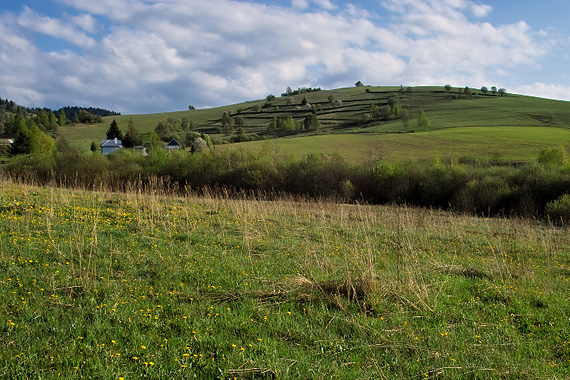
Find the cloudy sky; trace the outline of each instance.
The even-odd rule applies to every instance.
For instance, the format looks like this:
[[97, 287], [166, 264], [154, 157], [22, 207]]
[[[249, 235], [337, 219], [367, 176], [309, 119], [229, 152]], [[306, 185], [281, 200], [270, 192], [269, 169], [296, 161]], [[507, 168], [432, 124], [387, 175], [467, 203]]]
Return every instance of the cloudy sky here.
[[184, 110], [191, 104], [198, 108], [225, 105], [282, 93], [288, 87], [320, 87], [324, 89], [353, 86], [356, 81], [374, 85], [436, 85], [504, 87], [507, 91], [570, 101], [570, 22], [570, 0], [356, 0], [352, 1], [318, 0], [0, 0], [0, 96], [30, 107], [94, 106], [129, 114]]

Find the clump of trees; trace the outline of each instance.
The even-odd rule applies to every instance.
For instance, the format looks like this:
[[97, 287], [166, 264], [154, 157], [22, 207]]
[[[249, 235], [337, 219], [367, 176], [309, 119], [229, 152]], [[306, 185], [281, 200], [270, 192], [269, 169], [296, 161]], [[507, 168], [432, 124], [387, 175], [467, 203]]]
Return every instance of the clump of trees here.
[[[93, 121], [97, 116], [101, 117], [110, 116], [119, 116], [120, 114], [119, 112], [93, 107], [80, 107], [74, 106], [72, 107], [69, 106], [65, 107], [61, 107], [56, 113], [63, 112], [67, 120], [74, 120], [79, 117], [79, 114], [82, 113], [85, 121], [88, 113], [90, 115]], [[101, 120], [98, 117], [97, 120]], [[81, 111], [84, 111], [83, 114]]]
[[168, 118], [165, 120], [161, 120], [157, 125], [154, 130], [154, 131], [158, 136], [161, 140], [167, 142], [174, 138], [181, 144], [184, 146], [189, 146], [189, 139], [193, 136], [193, 132], [195, 128], [194, 122], [187, 118], [183, 118], [180, 120], [172, 118]]
[[306, 87], [301, 87], [296, 90], [292, 90], [291, 87], [287, 87], [286, 92], [281, 94], [282, 98], [283, 97], [293, 96], [306, 93], [316, 92], [321, 91], [321, 87], [316, 88]]
[[[473, 94], [474, 95], [478, 95], [471, 90], [467, 85], [462, 91], [460, 87], [459, 89], [459, 96], [455, 94], [455, 98], [461, 97], [462, 94], [471, 98]], [[498, 92], [500, 96], [505, 96], [506, 94], [506, 89], [504, 88], [497, 89], [496, 85], [491, 87], [491, 92], [494, 97]], [[483, 95], [487, 95], [489, 91], [489, 90], [486, 86], [482, 86], [480, 90]], [[447, 92], [449, 93], [452, 88], [451, 85], [447, 84], [444, 87]]]
[[26, 155], [32, 154], [36, 157], [40, 156], [49, 157], [53, 153], [55, 145], [55, 140], [50, 136], [44, 132], [35, 124], [31, 124], [31, 126], [25, 125], [21, 125], [19, 126], [13, 142], [8, 149], [9, 156]]

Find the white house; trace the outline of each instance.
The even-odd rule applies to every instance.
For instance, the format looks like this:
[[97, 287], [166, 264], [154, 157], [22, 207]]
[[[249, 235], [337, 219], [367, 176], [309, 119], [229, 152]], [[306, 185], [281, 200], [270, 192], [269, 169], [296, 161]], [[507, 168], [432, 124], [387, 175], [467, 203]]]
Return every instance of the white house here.
[[112, 139], [108, 139], [102, 140], [101, 144], [100, 146], [102, 150], [102, 154], [107, 155], [116, 150], [116, 149], [120, 149], [123, 148], [122, 143], [122, 141], [116, 138]]

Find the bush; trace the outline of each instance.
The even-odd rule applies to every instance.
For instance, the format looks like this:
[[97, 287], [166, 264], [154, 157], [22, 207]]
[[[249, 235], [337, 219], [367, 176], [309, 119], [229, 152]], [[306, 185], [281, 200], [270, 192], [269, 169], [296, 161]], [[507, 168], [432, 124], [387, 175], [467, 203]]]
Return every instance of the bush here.
[[568, 155], [563, 147], [556, 147], [550, 148], [542, 149], [539, 154], [537, 161], [542, 164], [553, 165], [563, 165], [568, 163], [569, 159]]
[[545, 210], [546, 215], [553, 221], [557, 221], [563, 224], [567, 223], [570, 219], [570, 194], [564, 194], [555, 200], [547, 203]]

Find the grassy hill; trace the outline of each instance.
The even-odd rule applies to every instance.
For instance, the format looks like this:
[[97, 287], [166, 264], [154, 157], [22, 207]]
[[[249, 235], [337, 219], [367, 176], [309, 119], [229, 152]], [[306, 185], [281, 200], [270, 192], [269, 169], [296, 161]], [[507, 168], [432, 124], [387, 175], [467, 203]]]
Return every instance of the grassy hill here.
[[[229, 139], [221, 131], [220, 119], [225, 111], [233, 117], [242, 116], [246, 133], [279, 139], [272, 146], [286, 151], [305, 152], [314, 149], [329, 154], [341, 154], [352, 160], [360, 160], [369, 156], [369, 152], [376, 150], [387, 159], [400, 160], [430, 156], [435, 150], [446, 154], [453, 150], [453, 154], [490, 155], [515, 160], [525, 160], [536, 156], [536, 152], [542, 148], [554, 145], [567, 145], [568, 137], [565, 131], [556, 131], [555, 127], [566, 129], [570, 126], [570, 107], [568, 102], [551, 100], [511, 94], [503, 97], [473, 90], [474, 95], [468, 96], [461, 94], [462, 89], [452, 89], [449, 93], [442, 87], [415, 87], [409, 92], [400, 92], [398, 87], [370, 87], [347, 88], [307, 93], [290, 97], [277, 97], [268, 106], [265, 99], [210, 109], [141, 115], [126, 115], [104, 118], [104, 124], [66, 126], [60, 128], [60, 133], [72, 143], [87, 149], [92, 141], [99, 141], [103, 138], [111, 120], [115, 118], [124, 132], [131, 118], [143, 137], [155, 128], [158, 122], [170, 118], [179, 120], [185, 117], [193, 121], [197, 131], [207, 133], [219, 140]], [[321, 133], [331, 136], [315, 136], [315, 132], [294, 133], [280, 132], [267, 135], [267, 127], [273, 118], [291, 115], [297, 121], [302, 121], [311, 112], [300, 104], [304, 96], [312, 104], [323, 127]], [[414, 134], [392, 134], [406, 131], [401, 120], [370, 120], [371, 103], [382, 108], [394, 94], [398, 97], [401, 106], [409, 111], [411, 118], [407, 131]], [[416, 117], [420, 109], [424, 110], [431, 122], [427, 131], [418, 130]], [[248, 143], [248, 149], [260, 149], [267, 146], [266, 142]], [[464, 127], [502, 127], [494, 130], [488, 128], [472, 129], [459, 129]], [[342, 105], [329, 102], [331, 96], [341, 101]], [[438, 131], [450, 128], [459, 128], [454, 131]], [[256, 111], [255, 106], [262, 106], [261, 112]]]

